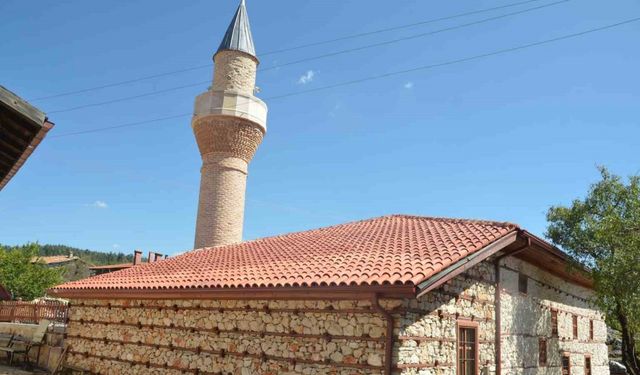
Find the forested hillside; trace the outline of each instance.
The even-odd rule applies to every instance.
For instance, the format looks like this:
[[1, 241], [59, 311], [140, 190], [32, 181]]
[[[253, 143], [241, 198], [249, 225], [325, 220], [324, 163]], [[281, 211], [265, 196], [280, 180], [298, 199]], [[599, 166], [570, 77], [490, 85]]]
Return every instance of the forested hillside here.
[[[13, 250], [17, 250], [21, 253], [27, 254], [37, 254], [41, 256], [46, 256], [63, 255], [67, 256], [72, 254], [80, 259], [76, 261], [68, 263], [58, 267], [62, 281], [71, 281], [85, 278], [91, 275], [89, 269], [92, 265], [103, 265], [125, 263], [129, 263], [133, 262], [133, 254], [126, 255], [122, 253], [102, 252], [85, 249], [81, 249], [64, 245], [50, 245], [28, 244], [20, 246], [7, 246], [0, 244], [0, 253], [7, 254], [6, 252]], [[0, 280], [0, 283], [4, 282], [6, 283], [11, 280]]]
[[109, 252], [103, 252], [85, 249], [81, 249], [64, 245], [52, 245], [47, 244], [43, 245], [40, 245], [40, 256], [63, 255], [68, 255], [72, 253], [87, 262], [94, 265], [103, 265], [124, 263], [133, 262], [133, 252], [129, 254]]
[[[72, 254], [79, 257], [87, 263], [93, 265], [104, 265], [124, 263], [133, 262], [133, 252], [129, 254], [109, 252], [104, 252], [86, 249], [82, 249], [64, 245], [39, 244], [39, 256], [66, 255]], [[29, 246], [29, 244], [14, 247], [0, 244], [0, 248], [4, 249], [15, 248], [25, 248]]]

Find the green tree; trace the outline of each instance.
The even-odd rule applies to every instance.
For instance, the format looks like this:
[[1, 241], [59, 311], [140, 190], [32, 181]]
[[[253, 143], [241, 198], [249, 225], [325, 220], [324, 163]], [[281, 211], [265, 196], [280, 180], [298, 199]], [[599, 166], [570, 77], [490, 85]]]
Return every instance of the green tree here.
[[12, 294], [13, 298], [21, 298], [25, 300], [31, 300], [35, 298], [44, 296], [46, 289], [55, 285], [62, 281], [62, 269], [47, 268], [43, 263], [32, 263], [32, 259], [39, 254], [39, 245], [34, 243], [16, 248], [0, 249], [0, 283]]
[[640, 332], [640, 176], [630, 176], [627, 181], [608, 172], [606, 168], [600, 167], [601, 180], [592, 185], [585, 200], [575, 199], [569, 207], [557, 206], [550, 208], [547, 214], [549, 224], [546, 236], [567, 251], [580, 263], [588, 269], [595, 283], [596, 302], [606, 314], [608, 323], [622, 332], [622, 359], [631, 375], [640, 375], [640, 360], [636, 346], [636, 341]]

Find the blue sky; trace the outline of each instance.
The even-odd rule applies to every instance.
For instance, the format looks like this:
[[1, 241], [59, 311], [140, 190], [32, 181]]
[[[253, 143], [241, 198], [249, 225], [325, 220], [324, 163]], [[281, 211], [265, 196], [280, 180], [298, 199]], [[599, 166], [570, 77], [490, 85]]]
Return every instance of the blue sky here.
[[[507, 54], [267, 102], [270, 111], [267, 135], [250, 167], [246, 207], [245, 238], [249, 239], [394, 213], [513, 221], [538, 234], [544, 233], [547, 207], [584, 195], [588, 185], [599, 177], [595, 166], [601, 163], [620, 175], [639, 173], [640, 113], [640, 21], [582, 37]], [[193, 242], [199, 178], [200, 159], [187, 116], [128, 128], [55, 138], [64, 134], [192, 112], [193, 98], [207, 88], [206, 84], [121, 102], [58, 113], [54, 111], [210, 80], [209, 67], [126, 85], [34, 102], [57, 126], [0, 195], [0, 242], [10, 244], [38, 241], [109, 251], [155, 250], [171, 254], [190, 249]], [[49, 1], [7, 0], [0, 2], [0, 84], [29, 99], [208, 64], [237, 6], [237, 1]], [[262, 97], [276, 96], [356, 79], [453, 60], [577, 32], [640, 16], [640, 2], [629, 0], [612, 2], [571, 0], [537, 10], [465, 28], [342, 55], [263, 71], [257, 76]], [[420, 1], [301, 0], [247, 1], [258, 54], [324, 40], [512, 3], [506, 0]], [[326, 53], [427, 32], [555, 2], [542, 0], [514, 7], [262, 57], [262, 69]]]

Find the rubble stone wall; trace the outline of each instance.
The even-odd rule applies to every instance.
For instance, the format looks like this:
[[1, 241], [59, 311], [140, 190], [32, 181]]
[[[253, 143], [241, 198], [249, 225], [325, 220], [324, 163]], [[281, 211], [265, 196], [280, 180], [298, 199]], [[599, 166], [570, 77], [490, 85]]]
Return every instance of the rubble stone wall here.
[[240, 92], [246, 94], [252, 95], [255, 84], [257, 63], [254, 59], [244, 52], [227, 50], [216, 54], [215, 59], [213, 90], [231, 90]]
[[[329, 374], [336, 375], [383, 374], [387, 320], [366, 301], [195, 300], [75, 300], [71, 302], [67, 341], [70, 348], [69, 361], [96, 373], [159, 374]], [[502, 333], [502, 374], [560, 374], [561, 354], [570, 355], [572, 375], [584, 375], [584, 357], [591, 356], [593, 375], [608, 375], [605, 325], [600, 314], [589, 306], [590, 291], [568, 283], [526, 263], [509, 257], [501, 267]], [[382, 300], [381, 305], [391, 313], [394, 322], [393, 373], [407, 375], [455, 375], [457, 367], [457, 334], [459, 325], [473, 325], [478, 329], [478, 367], [482, 375], [495, 374], [495, 288], [493, 264], [486, 262], [476, 266], [437, 289], [417, 299]], [[547, 365], [539, 366], [539, 338], [547, 338]], [[551, 308], [558, 310], [558, 338], [551, 334]], [[528, 276], [528, 294], [518, 292], [519, 272]], [[573, 315], [578, 317], [578, 338], [573, 338]], [[590, 321], [593, 321], [594, 333], [590, 338]]]
[[[76, 300], [71, 302], [67, 342], [71, 349], [69, 361], [97, 373], [174, 374], [188, 373], [213, 374], [381, 374], [384, 355], [386, 321], [372, 309], [370, 301], [295, 301], [221, 300]], [[393, 301], [380, 301], [383, 306], [398, 305]]]
[[401, 319], [401, 327], [397, 343], [397, 367], [400, 373], [409, 375], [455, 375], [457, 364], [457, 335], [458, 325], [477, 325], [478, 337], [479, 370], [484, 374], [495, 371], [495, 330], [494, 277], [492, 265], [481, 264], [472, 268], [462, 275], [454, 278], [442, 287], [418, 299], [403, 301], [407, 308]]
[[[590, 290], [565, 281], [523, 261], [510, 257], [505, 260], [501, 268], [502, 292], [502, 335], [503, 339], [502, 360], [504, 374], [559, 374], [561, 366], [561, 355], [569, 355], [572, 375], [584, 375], [585, 356], [591, 356], [592, 374], [597, 375], [609, 374], [608, 359], [608, 351], [605, 343], [607, 330], [603, 315], [588, 302], [593, 295]], [[539, 366], [539, 338], [545, 338], [547, 342], [547, 365]], [[520, 293], [518, 285], [520, 272], [527, 276], [527, 294]], [[552, 310], [557, 311], [558, 335], [552, 334]], [[574, 339], [573, 316], [577, 317], [578, 329], [578, 337]], [[593, 338], [589, 333], [593, 323]]]

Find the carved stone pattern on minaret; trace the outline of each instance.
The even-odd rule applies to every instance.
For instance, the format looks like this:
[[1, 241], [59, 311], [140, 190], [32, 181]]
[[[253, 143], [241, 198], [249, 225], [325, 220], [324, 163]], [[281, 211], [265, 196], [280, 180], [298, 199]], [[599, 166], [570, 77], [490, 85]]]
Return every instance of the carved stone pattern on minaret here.
[[223, 51], [215, 55], [215, 64], [213, 90], [235, 90], [242, 93], [252, 95], [255, 87], [256, 73], [256, 66], [257, 64], [256, 59], [245, 53], [237, 51]]
[[249, 121], [230, 117], [209, 116], [196, 119], [193, 124], [193, 128], [201, 155], [205, 155], [211, 153], [224, 153], [234, 157], [240, 158], [249, 163], [253, 157], [263, 138], [264, 134], [261, 128], [257, 125]]

